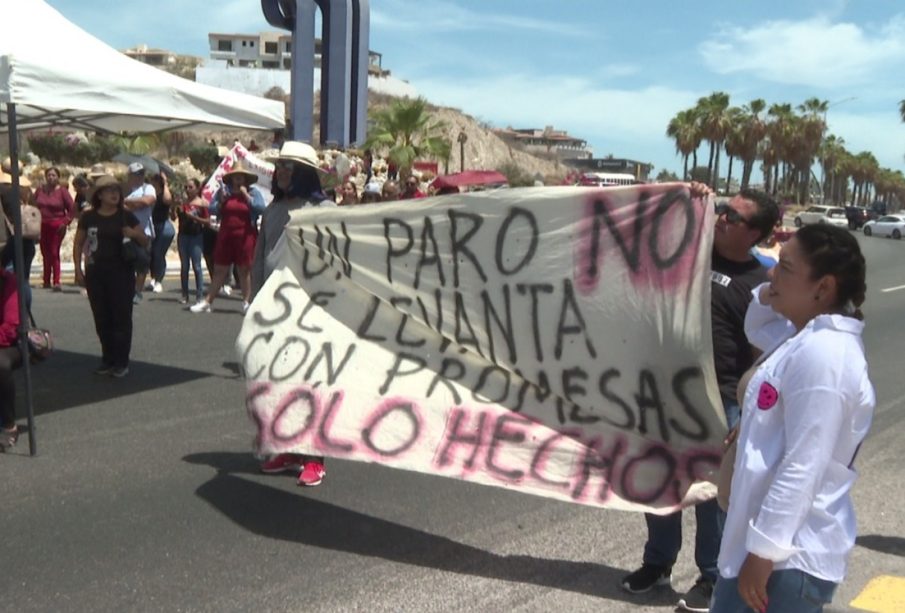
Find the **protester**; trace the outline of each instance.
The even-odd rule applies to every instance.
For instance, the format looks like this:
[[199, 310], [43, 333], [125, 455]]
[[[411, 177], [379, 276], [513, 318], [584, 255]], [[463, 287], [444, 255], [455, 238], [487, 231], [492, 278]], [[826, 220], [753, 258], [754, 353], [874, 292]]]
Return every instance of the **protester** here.
[[0, 271], [0, 329], [0, 454], [16, 444], [18, 437], [18, 431], [15, 419], [15, 403], [16, 387], [12, 371], [21, 366], [22, 358], [18, 345], [18, 329], [20, 321], [19, 312], [17, 279], [13, 272], [4, 269]]
[[373, 155], [372, 150], [369, 148], [364, 150], [362, 158], [362, 170], [365, 174], [365, 183], [366, 185], [371, 182], [371, 179], [373, 175]]
[[[312, 146], [300, 142], [288, 141], [283, 144], [278, 157], [274, 161], [275, 167], [272, 191], [274, 199], [264, 212], [261, 227], [261, 233], [256, 247], [252, 277], [253, 294], [257, 294], [272, 271], [267, 264], [267, 258], [281, 237], [292, 211], [311, 206], [329, 207], [336, 206], [334, 202], [325, 199], [321, 189], [320, 176], [321, 170], [318, 165], [316, 152]], [[277, 454], [261, 464], [261, 471], [267, 473], [277, 473], [291, 470], [298, 471], [297, 484], [304, 486], [315, 486], [321, 483], [326, 473], [323, 457], [308, 456], [297, 454]]]
[[232, 265], [236, 266], [243, 299], [243, 312], [247, 310], [251, 299], [250, 273], [257, 237], [257, 219], [265, 208], [263, 195], [254, 184], [257, 180], [257, 175], [247, 169], [241, 163], [223, 176], [224, 186], [217, 192], [212, 200], [210, 208], [211, 213], [219, 216], [220, 224], [213, 256], [214, 262], [214, 275], [206, 299], [190, 307], [192, 313], [210, 312], [215, 298], [227, 279]]
[[[153, 186], [145, 182], [145, 167], [140, 163], [134, 162], [128, 165], [128, 177], [124, 205], [125, 209], [134, 213], [149, 240], [146, 245], [150, 253], [151, 241], [154, 237], [154, 228], [152, 220], [152, 210], [157, 201], [157, 193]], [[144, 261], [139, 261], [134, 264], [135, 282], [133, 301], [137, 306], [142, 300], [142, 292], [150, 265]], [[147, 262], [151, 261], [149, 256]]]
[[341, 196], [341, 200], [338, 204], [342, 206], [353, 205], [359, 204], [359, 198], [356, 186], [351, 180], [345, 180], [341, 186], [340, 192]]
[[154, 293], [160, 293], [164, 290], [162, 283], [166, 273], [166, 255], [175, 236], [175, 228], [172, 222], [175, 218], [176, 213], [166, 174], [162, 172], [150, 179], [156, 193], [156, 199], [151, 216], [154, 229], [151, 247], [151, 262], [150, 266], [151, 282], [151, 288]]
[[414, 175], [410, 175], [405, 182], [405, 186], [399, 198], [403, 200], [410, 199], [416, 199], [425, 198], [426, 196], [420, 189], [420, 181]]
[[399, 198], [399, 187], [395, 180], [386, 180], [382, 187], [382, 200], [383, 202], [398, 200]]
[[75, 190], [74, 207], [73, 213], [76, 220], [80, 217], [81, 213], [90, 206], [88, 195], [90, 187], [90, 181], [83, 175], [77, 175], [72, 182], [73, 189]]
[[[711, 297], [712, 331], [716, 375], [726, 419], [730, 428], [735, 426], [740, 416], [736, 395], [739, 378], [753, 364], [753, 352], [744, 334], [744, 319], [752, 289], [766, 280], [766, 271], [750, 253], [750, 249], [770, 233], [778, 220], [779, 212], [777, 204], [764, 193], [745, 189], [728, 202], [717, 205], [711, 266]], [[668, 585], [671, 581], [671, 571], [682, 545], [682, 513], [677, 512], [663, 516], [645, 514], [648, 531], [641, 568], [624, 578], [622, 584], [624, 589], [632, 593], [643, 593], [658, 585]], [[718, 572], [717, 559], [720, 543], [720, 512], [716, 499], [696, 505], [695, 559], [700, 575], [692, 588], [681, 597], [678, 604], [681, 610], [707, 612]], [[703, 197], [711, 192], [704, 184], [692, 183], [692, 194]]]
[[361, 199], [361, 204], [377, 203], [382, 201], [381, 188], [379, 184], [375, 182], [370, 182], [365, 185]]
[[41, 212], [41, 231], [40, 246], [43, 263], [43, 287], [48, 289], [52, 286], [54, 291], [62, 291], [60, 263], [60, 248], [68, 226], [73, 218], [74, 203], [68, 189], [60, 184], [60, 171], [55, 167], [50, 167], [44, 172], [45, 182], [37, 190], [34, 197], [34, 202]]
[[110, 175], [97, 179], [90, 201], [92, 208], [84, 213], [79, 220], [73, 248], [76, 283], [86, 287], [102, 352], [100, 366], [95, 370], [96, 374], [121, 378], [129, 374], [129, 357], [131, 353], [133, 297], [135, 286], [135, 272], [133, 264], [124, 257], [124, 244], [127, 238], [146, 250], [150, 244], [150, 239], [138, 217], [124, 206], [122, 186]]
[[773, 611], [818, 612], [831, 602], [835, 588], [845, 578], [847, 559], [855, 541], [855, 517], [850, 492], [856, 477], [851, 465], [869, 429], [876, 400], [864, 353], [860, 307], [865, 299], [865, 262], [856, 239], [844, 228], [821, 224], [803, 227], [783, 247], [778, 265], [771, 271], [771, 281], [755, 288], [745, 324], [749, 340], [765, 354], [745, 387], [738, 390], [743, 406], [727, 519], [719, 556], [720, 576], [714, 594], [712, 612]]
[[179, 229], [177, 245], [180, 258], [181, 304], [187, 304], [189, 299], [188, 286], [188, 275], [190, 262], [194, 273], [195, 281], [195, 303], [203, 302], [203, 274], [201, 264], [203, 248], [203, 229], [211, 224], [207, 205], [201, 196], [201, 183], [195, 178], [187, 180], [185, 188], [186, 195], [184, 204], [178, 209]]
[[[0, 252], [0, 267], [15, 270], [15, 246], [12, 229], [15, 202], [12, 193], [11, 176], [0, 172], [0, 199], [10, 235], [10, 239]], [[31, 274], [32, 265], [36, 250], [35, 240], [23, 237], [22, 238], [24, 276], [27, 280]], [[31, 204], [33, 197], [31, 189], [31, 183], [27, 177], [19, 176], [19, 188], [20, 206]], [[31, 288], [26, 286], [26, 304], [31, 305]]]

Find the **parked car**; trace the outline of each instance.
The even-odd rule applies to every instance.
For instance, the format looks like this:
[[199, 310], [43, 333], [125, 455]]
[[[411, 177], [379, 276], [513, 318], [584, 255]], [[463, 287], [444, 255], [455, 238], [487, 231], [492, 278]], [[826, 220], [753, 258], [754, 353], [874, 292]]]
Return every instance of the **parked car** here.
[[845, 206], [845, 212], [848, 223], [849, 230], [855, 230], [859, 229], [867, 222], [871, 220], [877, 219], [878, 215], [868, 208], [852, 206]]
[[818, 205], [814, 205], [797, 215], [794, 220], [795, 227], [800, 227], [804, 225], [818, 223], [826, 223], [848, 227], [849, 221], [846, 216], [846, 212], [843, 208]]
[[880, 217], [876, 220], [868, 221], [863, 227], [863, 232], [865, 236], [885, 236], [900, 240], [905, 231], [905, 215], [898, 214], [896, 215], [888, 215]]

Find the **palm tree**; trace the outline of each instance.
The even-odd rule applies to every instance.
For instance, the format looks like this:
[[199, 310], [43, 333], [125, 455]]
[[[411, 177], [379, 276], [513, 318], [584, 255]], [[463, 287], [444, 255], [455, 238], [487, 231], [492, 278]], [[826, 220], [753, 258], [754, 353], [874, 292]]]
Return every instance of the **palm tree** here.
[[821, 143], [818, 154], [822, 168], [823, 182], [822, 188], [824, 201], [830, 201], [837, 202], [833, 188], [838, 165], [844, 148], [845, 140], [832, 134], [825, 137]]
[[711, 187], [717, 189], [719, 169], [719, 153], [730, 126], [730, 118], [728, 114], [729, 102], [729, 95], [723, 92], [714, 92], [709, 96], [698, 99], [697, 107], [699, 110], [703, 137], [710, 143], [710, 156], [708, 166], [711, 179]]
[[[772, 104], [768, 111], [770, 119], [767, 129], [769, 140], [768, 150], [764, 154], [765, 176], [765, 183], [772, 186], [772, 194], [776, 196], [779, 192], [779, 176], [780, 166], [784, 166], [783, 181], [785, 185], [785, 168], [788, 158], [788, 151], [791, 145], [793, 128], [792, 124], [794, 115], [790, 104]], [[767, 172], [772, 172], [772, 181], [766, 176]]]
[[727, 193], [729, 193], [731, 184], [733, 162], [735, 158], [742, 155], [745, 142], [746, 113], [742, 108], [736, 107], [732, 107], [727, 110], [730, 120], [730, 126], [726, 135], [725, 146], [725, 150], [729, 159], [726, 182]]
[[901, 117], [902, 117], [902, 121], [905, 122], [905, 99], [903, 99], [900, 103], [899, 109]]
[[413, 100], [408, 99], [396, 100], [387, 108], [380, 109], [374, 112], [371, 117], [372, 125], [367, 139], [363, 146], [377, 151], [386, 149], [388, 159], [396, 165], [403, 179], [409, 175], [416, 159], [422, 156], [441, 158], [451, 146], [443, 132], [445, 125], [441, 122], [433, 121], [427, 109], [427, 101], [420, 97]]
[[744, 189], [748, 187], [754, 163], [757, 158], [760, 147], [766, 135], [766, 125], [760, 115], [766, 107], [764, 99], [755, 99], [743, 107], [744, 115], [744, 134], [741, 149], [739, 155], [743, 162], [741, 188]]
[[683, 156], [683, 179], [688, 181], [688, 161], [689, 155], [694, 155], [694, 161], [693, 168], [696, 164], [696, 151], [700, 145], [702, 139], [699, 118], [694, 108], [681, 111], [668, 123], [666, 134], [675, 141], [677, 153]]

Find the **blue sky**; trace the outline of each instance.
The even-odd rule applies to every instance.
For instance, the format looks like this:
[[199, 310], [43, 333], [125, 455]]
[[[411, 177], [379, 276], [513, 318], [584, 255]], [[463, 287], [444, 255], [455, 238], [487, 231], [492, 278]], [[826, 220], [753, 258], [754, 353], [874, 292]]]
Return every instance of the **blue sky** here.
[[[587, 140], [597, 156], [615, 155], [654, 163], [656, 169], [681, 170], [681, 161], [664, 131], [671, 116], [716, 89], [730, 93], [733, 104], [741, 105], [755, 98], [797, 104], [812, 95], [831, 102], [827, 118], [831, 132], [842, 137], [851, 151], [871, 150], [883, 166], [905, 170], [905, 129], [898, 112], [898, 101], [905, 97], [905, 5], [895, 0], [732, 0], [649, 0], [640, 4], [600, 0], [371, 0], [371, 48], [383, 54], [384, 67], [409, 82], [431, 102], [455, 107], [496, 126], [541, 127], [551, 125]], [[142, 44], [207, 57], [207, 32], [255, 32], [271, 29], [262, 16], [259, 0], [157, 0], [152, 3], [112, 3], [107, 0], [49, 0], [63, 15], [117, 49]]]

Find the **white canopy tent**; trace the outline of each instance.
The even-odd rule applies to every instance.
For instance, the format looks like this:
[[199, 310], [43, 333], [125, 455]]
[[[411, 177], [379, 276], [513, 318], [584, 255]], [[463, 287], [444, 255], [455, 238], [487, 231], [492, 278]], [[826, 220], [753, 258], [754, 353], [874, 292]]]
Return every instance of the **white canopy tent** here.
[[[18, 198], [19, 180], [17, 131], [54, 126], [110, 133], [208, 129], [212, 128], [275, 129], [284, 127], [284, 107], [283, 103], [192, 82], [167, 73], [127, 57], [76, 26], [42, 0], [15, 0], [0, 20], [0, 132], [8, 132], [12, 163], [13, 193]], [[24, 276], [20, 210], [13, 205], [14, 244], [19, 290], [19, 346], [23, 356], [28, 356], [27, 327], [29, 313], [25, 303], [25, 291], [28, 281]], [[23, 359], [30, 453], [36, 454], [31, 377], [28, 359]]]
[[[42, 0], [16, 0], [0, 21], [0, 102], [16, 104], [19, 130], [47, 126], [71, 126], [78, 129], [112, 132], [150, 132], [174, 129], [208, 129], [214, 127], [276, 129], [284, 126], [284, 105], [279, 102], [200, 84], [180, 78], [127, 57], [76, 26]], [[0, 130], [8, 130], [7, 108], [0, 111]]]

